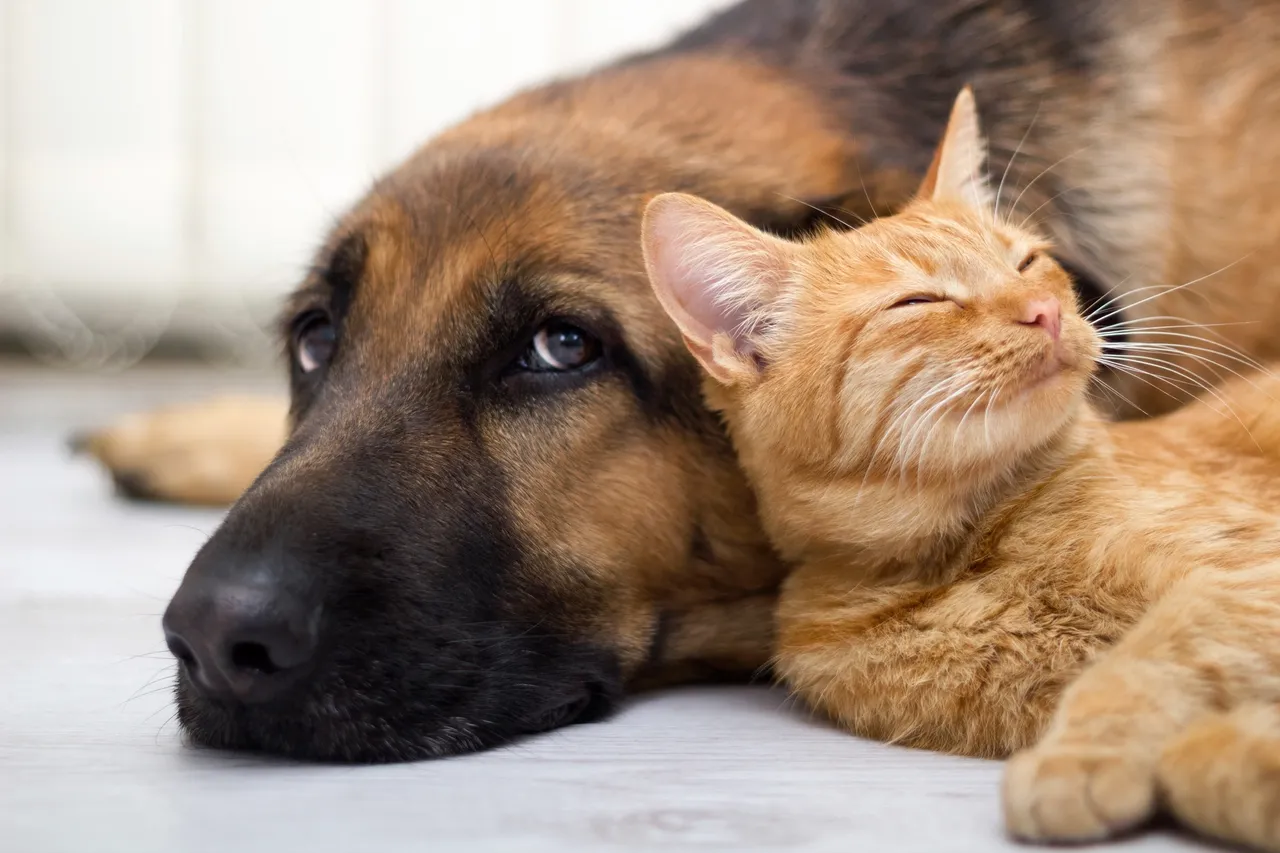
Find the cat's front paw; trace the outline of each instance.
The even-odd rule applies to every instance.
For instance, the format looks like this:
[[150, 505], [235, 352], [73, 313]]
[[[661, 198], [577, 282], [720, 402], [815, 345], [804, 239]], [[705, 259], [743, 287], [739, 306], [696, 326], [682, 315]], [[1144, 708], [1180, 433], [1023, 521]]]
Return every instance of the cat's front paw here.
[[1011, 835], [1026, 841], [1055, 842], [1083, 842], [1100, 840], [1133, 828], [1151, 817], [1156, 807], [1156, 785], [1154, 764], [1141, 754], [1111, 749], [1045, 744], [1015, 755], [1004, 770], [1003, 799], [1006, 825]]

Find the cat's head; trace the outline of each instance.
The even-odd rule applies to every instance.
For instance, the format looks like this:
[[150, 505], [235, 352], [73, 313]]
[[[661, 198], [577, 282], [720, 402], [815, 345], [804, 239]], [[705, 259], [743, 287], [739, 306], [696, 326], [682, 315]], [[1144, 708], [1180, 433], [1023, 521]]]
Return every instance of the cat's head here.
[[[845, 501], [903, 489], [944, 502], [1004, 477], [1060, 434], [1082, 408], [1100, 349], [1098, 336], [1081, 315], [1068, 277], [1041, 236], [996, 217], [986, 172], [986, 153], [971, 92], [967, 88], [957, 99], [943, 140], [916, 198], [899, 213], [848, 231], [832, 231], [797, 245], [756, 230], [706, 201], [675, 193], [656, 197], [646, 211], [643, 240], [651, 284], [708, 376], [708, 402], [724, 413], [745, 468], [759, 492], [769, 530], [787, 554], [792, 527], [807, 542], [824, 537], [822, 516], [843, 485]], [[835, 507], [866, 515], [870, 508], [835, 500]]]

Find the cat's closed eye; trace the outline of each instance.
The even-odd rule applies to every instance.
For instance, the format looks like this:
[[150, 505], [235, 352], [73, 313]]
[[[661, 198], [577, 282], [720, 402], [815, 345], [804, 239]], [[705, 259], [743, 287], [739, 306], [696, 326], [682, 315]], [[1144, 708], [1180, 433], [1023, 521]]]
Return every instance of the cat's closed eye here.
[[1016, 270], [1020, 273], [1024, 272], [1030, 268], [1040, 257], [1040, 253], [1037, 251], [1031, 251], [1019, 264]]
[[934, 303], [940, 301], [937, 297], [925, 295], [913, 295], [913, 296], [902, 299], [894, 303], [890, 308], [899, 308]]

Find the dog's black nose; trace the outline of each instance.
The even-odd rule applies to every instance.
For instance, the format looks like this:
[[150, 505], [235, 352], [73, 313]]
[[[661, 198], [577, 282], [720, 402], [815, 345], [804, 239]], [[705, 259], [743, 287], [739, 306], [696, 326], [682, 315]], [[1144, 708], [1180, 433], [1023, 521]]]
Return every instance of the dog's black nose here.
[[260, 580], [255, 583], [188, 577], [170, 602], [162, 621], [169, 650], [181, 661], [193, 686], [212, 697], [230, 702], [257, 703], [274, 698], [308, 672], [317, 647], [319, 609], [279, 585]]

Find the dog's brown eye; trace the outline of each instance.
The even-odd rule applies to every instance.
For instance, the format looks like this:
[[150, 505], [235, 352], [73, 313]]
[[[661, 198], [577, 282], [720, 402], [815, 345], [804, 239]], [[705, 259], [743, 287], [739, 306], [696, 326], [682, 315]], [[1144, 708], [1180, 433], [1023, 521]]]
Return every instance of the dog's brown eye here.
[[1017, 271], [1020, 273], [1024, 272], [1032, 266], [1039, 257], [1039, 252], [1031, 252], [1025, 257], [1017, 267]]
[[303, 319], [299, 324], [295, 333], [294, 344], [298, 365], [303, 373], [309, 373], [327, 364], [331, 359], [336, 346], [336, 332], [332, 324], [324, 314], [317, 313]]
[[521, 366], [528, 370], [539, 371], [568, 371], [583, 367], [597, 359], [600, 354], [600, 342], [589, 333], [578, 327], [564, 321], [552, 321], [538, 329], [534, 336], [529, 348], [521, 359]]

